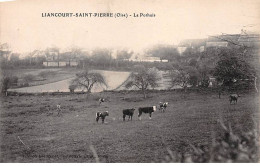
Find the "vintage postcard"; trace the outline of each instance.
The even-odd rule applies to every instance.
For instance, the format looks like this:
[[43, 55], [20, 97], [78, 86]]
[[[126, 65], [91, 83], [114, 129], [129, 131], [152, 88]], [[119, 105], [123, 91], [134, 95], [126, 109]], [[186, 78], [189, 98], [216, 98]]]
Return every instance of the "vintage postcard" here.
[[254, 0], [86, 0], [0, 0], [0, 132], [0, 163], [153, 163], [259, 163], [259, 98], [260, 64], [259, 56], [260, 34], [260, 0]]

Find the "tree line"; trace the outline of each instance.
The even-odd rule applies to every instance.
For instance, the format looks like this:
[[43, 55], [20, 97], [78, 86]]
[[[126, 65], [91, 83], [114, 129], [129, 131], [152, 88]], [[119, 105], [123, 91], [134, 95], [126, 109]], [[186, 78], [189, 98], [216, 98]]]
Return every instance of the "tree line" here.
[[128, 60], [133, 56], [134, 52], [124, 49], [116, 51], [116, 55], [112, 55], [113, 53], [112, 49], [101, 48], [97, 48], [90, 52], [88, 51], [84, 51], [83, 49], [76, 47], [69, 48], [67, 52], [61, 52], [59, 48], [55, 47], [46, 48], [45, 50], [35, 50], [26, 54], [14, 53], [11, 51], [3, 51], [6, 50], [10, 50], [10, 48], [2, 48], [0, 44], [0, 55], [1, 59], [0, 60], [1, 68], [44, 68], [43, 62], [48, 61], [75, 61], [79, 62], [78, 68], [93, 67], [106, 69], [109, 68], [127, 67], [131, 65], [127, 60]]
[[233, 47], [210, 47], [201, 53], [198, 49], [188, 48], [181, 55], [178, 53], [176, 48], [168, 46], [162, 46], [158, 47], [155, 47], [149, 51], [151, 55], [156, 56], [163, 58], [172, 57], [168, 60], [170, 61], [165, 67], [170, 73], [170, 77], [174, 86], [176, 84], [181, 86], [185, 89], [188, 85], [193, 86], [208, 87], [210, 78], [216, 79], [217, 85], [222, 85], [231, 88], [235, 85], [243, 84], [245, 86], [253, 86], [257, 92], [258, 90], [258, 84], [257, 80], [259, 72], [259, 59], [258, 54], [259, 48], [257, 47], [231, 46]]
[[[78, 58], [80, 62], [78, 67], [86, 70], [86, 72], [77, 74], [78, 80], [73, 82], [70, 88], [74, 89], [78, 87], [83, 77], [95, 77], [88, 73], [89, 69], [97, 68], [101, 69], [122, 68], [132, 71], [129, 82], [126, 84], [126, 88], [135, 87], [141, 90], [146, 98], [146, 89], [158, 86], [158, 82], [160, 79], [156, 70], [151, 70], [154, 68], [168, 72], [167, 78], [169, 76], [172, 87], [179, 84], [186, 92], [187, 86], [208, 88], [210, 83], [210, 78], [215, 78], [215, 85], [221, 89], [228, 86], [229, 90], [237, 86], [236, 89], [239, 87], [243, 87], [254, 88], [258, 93], [258, 85], [259, 57], [257, 56], [258, 48], [238, 47], [211, 47], [202, 52], [192, 48], [187, 48], [181, 55], [178, 51], [176, 47], [165, 45], [159, 45], [146, 50], [145, 53], [149, 56], [159, 57], [161, 59], [167, 59], [168, 63], [160, 63], [156, 62], [152, 63], [146, 62], [137, 62], [125, 61], [134, 55], [134, 52], [125, 50], [118, 51], [116, 58], [112, 56], [112, 51], [108, 49], [96, 49], [90, 53], [85, 52], [78, 48], [74, 48], [69, 52], [57, 55], [62, 59]], [[14, 54], [10, 54], [9, 62], [7, 64], [17, 65], [18, 55]], [[8, 84], [16, 80], [15, 78], [9, 78], [2, 81], [2, 85]], [[54, 51], [59, 52], [59, 49], [55, 48], [45, 50], [47, 55]], [[6, 64], [6, 57], [2, 56], [1, 64]], [[100, 83], [106, 85], [105, 81], [96, 81], [96, 83]], [[1, 65], [2, 69], [7, 66]], [[91, 88], [87, 91], [91, 92]]]

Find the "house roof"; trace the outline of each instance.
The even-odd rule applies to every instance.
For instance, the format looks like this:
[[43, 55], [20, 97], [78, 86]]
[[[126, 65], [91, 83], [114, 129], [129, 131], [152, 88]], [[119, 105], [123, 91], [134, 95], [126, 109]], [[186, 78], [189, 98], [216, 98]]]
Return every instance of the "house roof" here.
[[205, 44], [207, 40], [208, 39], [187, 39], [185, 40], [184, 40], [179, 43], [179, 47], [199, 47], [205, 45]]
[[199, 48], [200, 46], [213, 47], [226, 47], [229, 45], [234, 45], [257, 46], [255, 45], [260, 46], [260, 34], [256, 33], [257, 32], [241, 30], [241, 34], [224, 34], [224, 33], [221, 35], [210, 36], [206, 39], [188, 39], [184, 40], [179, 43], [179, 47], [192, 47]]
[[252, 31], [248, 31], [243, 29], [241, 30], [241, 34], [238, 40], [239, 43], [246, 46], [251, 47], [255, 47], [255, 46], [259, 47], [260, 43], [260, 34], [256, 32]]
[[209, 36], [208, 40], [207, 40], [208, 42], [206, 43], [211, 42], [225, 42], [229, 45], [237, 45], [239, 44], [238, 40], [240, 36], [240, 34], [223, 34], [221, 35], [213, 36]]
[[215, 42], [208, 42], [206, 43], [206, 47], [227, 47], [228, 46], [228, 42], [222, 41], [219, 41]]

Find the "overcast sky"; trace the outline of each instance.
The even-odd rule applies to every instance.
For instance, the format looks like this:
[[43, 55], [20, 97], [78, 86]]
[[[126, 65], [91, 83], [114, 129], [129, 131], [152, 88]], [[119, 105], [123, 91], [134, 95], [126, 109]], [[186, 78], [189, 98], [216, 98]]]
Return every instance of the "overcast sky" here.
[[[178, 44], [179, 40], [197, 38], [204, 38], [210, 35], [225, 33], [240, 33], [242, 28], [249, 28], [255, 30], [259, 30], [260, 10], [260, 0], [254, 0], [170, 0], [98, 0], [94, 1], [86, 0], [19, 0], [8, 2], [0, 2], [0, 43], [8, 43], [14, 52], [27, 52], [36, 49], [45, 49], [46, 47], [55, 46], [64, 49], [72, 46], [76, 46], [90, 50], [97, 47], [116, 48], [127, 48], [139, 52], [143, 49], [155, 44]], [[75, 13], [96, 12], [119, 12], [131, 14], [136, 13], [153, 13], [157, 16], [149, 18], [84, 18], [50, 18], [42, 17], [40, 13], [46, 13], [49, 12], [71, 12]]]

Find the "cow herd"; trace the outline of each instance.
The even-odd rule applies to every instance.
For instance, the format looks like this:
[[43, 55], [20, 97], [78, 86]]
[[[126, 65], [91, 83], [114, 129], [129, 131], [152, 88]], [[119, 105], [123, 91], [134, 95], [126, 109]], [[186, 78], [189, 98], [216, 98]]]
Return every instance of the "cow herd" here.
[[[141, 120], [141, 116], [144, 112], [144, 114], [149, 114], [149, 118], [151, 119], [152, 113], [156, 111], [156, 106], [151, 106], [153, 107], [139, 107], [138, 110], [138, 116], [139, 120]], [[123, 115], [123, 121], [125, 121], [126, 116], [128, 116], [128, 120], [132, 120], [133, 115], [135, 110], [135, 108], [130, 108], [132, 109], [125, 109], [122, 111]], [[96, 115], [96, 120], [97, 124], [100, 118], [102, 119], [102, 123], [104, 123], [105, 117], [110, 115], [109, 114], [108, 111], [104, 111], [106, 112], [97, 112]], [[160, 109], [163, 113], [165, 111], [168, 105], [168, 102], [160, 102], [159, 105], [159, 111]], [[100, 105], [101, 103], [100, 101], [104, 102], [105, 101], [102, 97], [101, 99], [99, 99]]]
[[[144, 114], [149, 114], [149, 118], [151, 119], [152, 113], [155, 112], [157, 107], [155, 106], [151, 106], [153, 107], [139, 107], [138, 110], [138, 116], [139, 120], [141, 120], [141, 116], [144, 112]], [[122, 111], [123, 115], [123, 121], [125, 121], [126, 116], [128, 116], [128, 120], [132, 120], [132, 118], [134, 114], [135, 108], [131, 108], [129, 109], [125, 109]], [[97, 124], [100, 118], [102, 121], [103, 124], [105, 120], [106, 115], [107, 116], [109, 116], [109, 112], [107, 111], [103, 111], [105, 112], [96, 112], [96, 120]], [[234, 104], [238, 103], [237, 102], [239, 96], [240, 98], [240, 95], [236, 94], [230, 94], [229, 99], [231, 105], [233, 101]], [[165, 112], [166, 109], [169, 103], [167, 102], [160, 102], [158, 106], [158, 108], [161, 112]], [[58, 115], [59, 115], [61, 111], [61, 107], [59, 103], [57, 106]], [[99, 105], [101, 105], [101, 103], [105, 102], [105, 100], [104, 98], [100, 98], [99, 101]]]
[[[141, 120], [141, 116], [144, 112], [144, 114], [149, 114], [149, 118], [151, 119], [152, 113], [156, 111], [156, 106], [151, 106], [153, 107], [139, 107], [138, 110], [138, 116], [139, 120]], [[135, 108], [130, 108], [132, 109], [125, 109], [122, 111], [123, 115], [123, 121], [125, 121], [126, 116], [128, 116], [128, 120], [132, 120], [133, 115], [135, 110]], [[96, 121], [97, 123], [100, 117], [102, 119], [102, 123], [104, 123], [105, 117], [109, 115], [108, 111], [104, 111], [106, 112], [97, 112], [96, 115]], [[237, 102], [239, 96], [240, 98], [240, 95], [236, 94], [230, 94], [229, 99], [231, 105], [233, 101], [234, 104], [238, 103]], [[159, 110], [164, 113], [168, 105], [168, 102], [160, 102], [158, 106], [159, 106]], [[106, 100], [103, 99], [105, 98], [100, 98], [99, 101], [99, 105]]]

